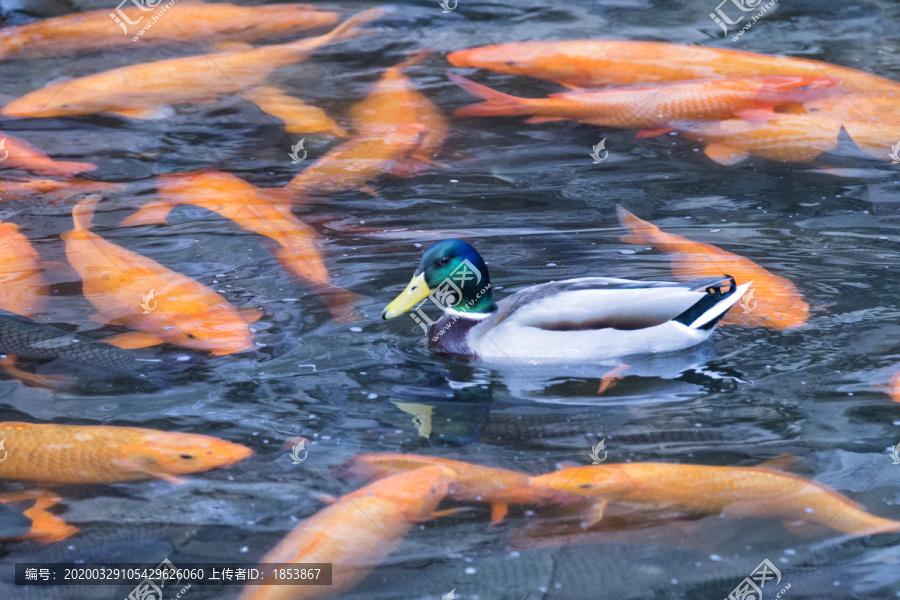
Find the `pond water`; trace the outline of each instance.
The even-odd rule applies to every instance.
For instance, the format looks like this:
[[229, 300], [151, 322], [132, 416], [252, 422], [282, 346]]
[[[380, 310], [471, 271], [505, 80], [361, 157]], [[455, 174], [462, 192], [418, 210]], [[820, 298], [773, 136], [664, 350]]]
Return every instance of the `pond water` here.
[[[236, 305], [263, 307], [253, 351], [209, 359], [169, 345], [158, 352], [193, 356], [198, 365], [156, 392], [104, 386], [52, 393], [6, 378], [0, 381], [1, 420], [143, 427], [214, 435], [252, 448], [255, 456], [229, 467], [187, 477], [182, 486], [160, 481], [60, 487], [64, 519], [82, 532], [57, 545], [7, 544], [2, 563], [89, 560], [255, 563], [299, 522], [324, 506], [312, 493], [342, 495], [359, 486], [334, 469], [359, 452], [419, 453], [540, 474], [564, 462], [588, 464], [591, 447], [603, 439], [610, 461], [652, 461], [752, 467], [785, 453], [797, 457], [790, 470], [836, 489], [875, 515], [900, 520], [900, 470], [887, 451], [900, 442], [900, 407], [881, 389], [900, 368], [900, 284], [894, 276], [900, 255], [900, 184], [897, 165], [860, 159], [787, 165], [755, 159], [729, 168], [706, 159], [700, 144], [672, 135], [635, 140], [634, 132], [565, 122], [528, 125], [519, 118], [478, 119], [450, 116], [473, 99], [446, 79], [446, 52], [498, 42], [596, 37], [686, 43], [819, 59], [900, 80], [900, 5], [889, 0], [849, 2], [786, 0], [734, 43], [707, 16], [716, 6], [708, 2], [523, 0], [511, 3], [460, 0], [457, 10], [444, 14], [437, 2], [407, 2], [378, 22], [381, 32], [324, 48], [306, 62], [280, 69], [268, 81], [343, 120], [387, 66], [399, 63], [410, 49], [430, 49], [434, 54], [405, 73], [449, 117], [450, 135], [438, 159], [446, 165], [413, 178], [377, 180], [378, 197], [351, 191], [300, 207], [294, 212], [323, 235], [325, 260], [334, 283], [361, 296], [358, 322], [336, 323], [318, 297], [286, 275], [260, 238], [199, 207], [179, 206], [166, 225], [120, 228], [116, 223], [156, 195], [155, 176], [206, 167], [233, 173], [257, 185], [282, 186], [305, 165], [291, 165], [290, 149], [301, 137], [236, 95], [210, 104], [177, 107], [175, 116], [155, 121], [102, 116], [0, 120], [5, 133], [22, 138], [60, 159], [98, 164], [92, 178], [126, 184], [124, 191], [104, 194], [92, 231], [210, 286]], [[699, 347], [636, 362], [614, 389], [596, 394], [608, 364], [536, 370], [463, 364], [430, 355], [413, 319], [380, 320], [381, 309], [407, 284], [425, 247], [440, 238], [465, 237], [489, 264], [496, 299], [536, 283], [588, 275], [657, 280], [671, 279], [667, 254], [620, 242], [617, 203], [667, 231], [733, 251], [794, 282], [812, 308], [805, 326], [782, 330], [722, 325]], [[765, 558], [781, 569], [782, 583], [764, 589], [769, 598], [790, 582], [785, 598], [900, 598], [898, 534], [850, 540], [827, 528], [810, 537], [794, 535], [777, 519], [706, 518], [690, 525], [667, 521], [546, 548], [520, 535], [535, 514], [515, 506], [506, 522], [490, 528], [485, 506], [423, 523], [348, 598], [439, 598], [454, 588], [457, 599], [723, 599]], [[193, 53], [190, 47], [141, 47], [59, 57], [0, 61], [4, 103], [62, 77]], [[71, 229], [71, 205], [8, 199], [0, 205], [0, 219], [18, 224], [45, 260], [66, 262], [60, 234]], [[67, 324], [97, 338], [120, 330], [94, 323], [76, 276], [57, 281], [44, 322]], [[129, 587], [13, 588], [5, 582], [5, 598], [125, 598]], [[509, 93], [534, 97], [561, 89], [547, 82], [481, 72], [478, 80]], [[240, 587], [192, 587], [182, 598], [236, 598]], [[308, 460], [293, 465], [286, 439], [307, 438]], [[307, 135], [310, 158], [320, 156], [335, 142]], [[609, 160], [594, 165], [589, 153], [604, 138]], [[347, 1], [332, 5], [347, 16], [368, 4]], [[847, 169], [841, 177], [822, 172], [822, 165]]]

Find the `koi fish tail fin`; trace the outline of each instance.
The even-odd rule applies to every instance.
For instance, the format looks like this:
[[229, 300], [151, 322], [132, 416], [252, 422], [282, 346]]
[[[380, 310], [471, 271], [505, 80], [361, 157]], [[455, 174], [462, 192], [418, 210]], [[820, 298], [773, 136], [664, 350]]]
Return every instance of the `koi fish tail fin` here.
[[340, 323], [348, 323], [360, 321], [361, 319], [354, 307], [355, 304], [361, 301], [364, 297], [334, 285], [328, 285], [323, 287], [318, 293], [327, 306], [335, 322]]
[[160, 224], [165, 223], [168, 216], [174, 206], [164, 201], [155, 201], [144, 205], [135, 213], [120, 222], [119, 225], [124, 227], [129, 226], [156, 224]]
[[509, 116], [533, 114], [536, 100], [522, 98], [502, 93], [452, 73], [448, 73], [448, 79], [471, 94], [486, 101], [458, 109], [454, 114], [458, 116]]
[[900, 533], [900, 522], [876, 517], [870, 520], [864, 527], [848, 532], [858, 536], [864, 536], [888, 533]]
[[350, 17], [330, 32], [321, 37], [329, 37], [329, 43], [352, 38], [365, 32], [355, 29], [382, 16], [389, 11], [383, 7], [376, 7], [365, 10]]
[[394, 69], [402, 69], [406, 67], [417, 65], [434, 53], [433, 50], [427, 49], [420, 49], [411, 53], [409, 57], [404, 61], [393, 66]]
[[76, 230], [89, 230], [91, 226], [93, 217], [97, 204], [103, 197], [99, 195], [91, 195], [77, 204], [73, 209], [73, 218]]
[[659, 228], [652, 224], [637, 217], [619, 205], [617, 205], [617, 214], [620, 224], [630, 230], [630, 235], [619, 237], [622, 242], [633, 244], [640, 244], [654, 246], [658, 243], [658, 238], [662, 233]]

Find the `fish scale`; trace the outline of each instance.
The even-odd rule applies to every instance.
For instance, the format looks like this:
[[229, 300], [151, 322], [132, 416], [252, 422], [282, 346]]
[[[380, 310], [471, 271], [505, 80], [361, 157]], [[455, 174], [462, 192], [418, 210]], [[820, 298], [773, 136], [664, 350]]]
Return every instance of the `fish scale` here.
[[80, 336], [53, 326], [34, 322], [9, 312], [0, 310], [0, 353], [15, 355], [20, 358], [37, 360], [58, 359], [75, 366], [113, 373], [136, 375], [142, 370], [142, 365], [128, 352], [111, 345]]
[[595, 498], [599, 501], [621, 502], [642, 506], [649, 504], [656, 510], [679, 509], [704, 514], [724, 514], [737, 517], [777, 516], [789, 521], [808, 520], [854, 535], [868, 535], [873, 533], [900, 532], [900, 522], [868, 514], [861, 506], [827, 487], [799, 476], [757, 467], [721, 467], [701, 465], [656, 463], [621, 463], [577, 467], [531, 478], [532, 485], [549, 486], [567, 492]]
[[433, 516], [434, 510], [448, 491], [447, 473], [440, 467], [426, 467], [407, 473], [397, 474], [345, 495], [298, 525], [268, 553], [261, 559], [262, 563], [296, 563], [327, 562], [334, 563], [332, 586], [295, 586], [279, 585], [247, 586], [238, 600], [307, 600], [338, 595], [356, 585], [386, 556], [397, 549], [403, 537], [418, 522]]
[[501, 93], [451, 73], [447, 77], [468, 92], [485, 100], [481, 103], [465, 107], [457, 111], [458, 116], [534, 115], [528, 122], [575, 120], [592, 125], [644, 129], [667, 128], [670, 120], [708, 120], [725, 119], [745, 110], [771, 109], [780, 105], [801, 103], [819, 99], [832, 93], [834, 83], [823, 77], [773, 76], [754, 76], [715, 80], [701, 80], [661, 85], [572, 91], [552, 94], [547, 98], [528, 99]]
[[136, 480], [157, 477], [172, 479], [173, 475], [192, 473], [236, 462], [252, 453], [248, 448], [210, 436], [127, 427], [32, 424], [17, 422], [0, 423], [0, 439], [4, 439], [8, 457], [0, 466], [0, 479], [15, 479], [47, 484], [96, 483]]

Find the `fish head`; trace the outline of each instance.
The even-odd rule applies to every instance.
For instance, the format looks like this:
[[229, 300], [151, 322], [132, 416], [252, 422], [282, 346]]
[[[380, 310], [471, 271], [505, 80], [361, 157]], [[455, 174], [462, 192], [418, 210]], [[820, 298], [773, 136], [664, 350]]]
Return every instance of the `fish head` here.
[[530, 478], [530, 485], [537, 491], [542, 490], [547, 491], [552, 490], [560, 494], [582, 496], [593, 496], [619, 489], [625, 476], [616, 466], [603, 464], [572, 467], [535, 477]]
[[149, 431], [126, 447], [120, 461], [134, 471], [156, 476], [174, 476], [206, 471], [215, 468], [235, 463], [253, 454], [252, 450], [244, 446], [214, 437], [205, 435], [156, 431]]
[[9, 103], [0, 111], [4, 116], [25, 117], [52, 117], [101, 113], [107, 108], [107, 104], [104, 100], [104, 94], [82, 88], [67, 81], [65, 81], [36, 90]]
[[211, 310], [203, 314], [186, 315], [180, 314], [174, 317], [175, 326], [168, 330], [170, 340], [174, 343], [193, 349], [210, 352], [217, 357], [253, 349], [253, 335], [250, 331], [248, 323], [232, 310]]
[[566, 81], [584, 74], [579, 71], [579, 65], [568, 56], [554, 51], [553, 43], [543, 43], [527, 42], [525, 43], [508, 43], [452, 52], [446, 57], [450, 63], [458, 67], [483, 68], [499, 73], [519, 75], [525, 74], [542, 79]]
[[449, 491], [449, 483], [454, 475], [452, 471], [439, 466], [429, 466], [419, 469], [390, 476], [362, 489], [368, 494], [373, 494], [377, 497], [394, 505], [411, 521], [421, 521], [429, 519], [437, 506]]

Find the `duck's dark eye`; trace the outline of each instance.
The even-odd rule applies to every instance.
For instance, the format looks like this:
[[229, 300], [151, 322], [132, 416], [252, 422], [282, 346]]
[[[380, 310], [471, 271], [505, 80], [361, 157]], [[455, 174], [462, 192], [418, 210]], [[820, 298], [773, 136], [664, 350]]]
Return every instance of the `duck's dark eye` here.
[[187, 460], [189, 459], [193, 459], [193, 456], [191, 455], [184, 454], [180, 455], [180, 458]]
[[196, 339], [196, 337], [195, 335], [191, 333], [187, 333], [187, 337], [190, 339]]
[[444, 256], [440, 259], [440, 263], [443, 265], [445, 265], [449, 263], [450, 261], [450, 257], [448, 256]]

